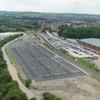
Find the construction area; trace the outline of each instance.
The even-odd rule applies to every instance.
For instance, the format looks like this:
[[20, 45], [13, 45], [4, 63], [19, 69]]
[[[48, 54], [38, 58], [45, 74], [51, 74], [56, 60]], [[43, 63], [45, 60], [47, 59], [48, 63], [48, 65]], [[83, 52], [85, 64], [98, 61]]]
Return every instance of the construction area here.
[[[42, 94], [45, 92], [49, 92], [54, 94], [59, 97], [63, 100], [99, 100], [100, 98], [100, 84], [99, 80], [94, 79], [86, 74], [88, 73], [78, 67], [67, 61], [53, 52], [44, 47], [39, 41], [39, 40], [34, 38], [34, 36], [30, 35], [31, 39], [25, 35], [23, 37], [19, 38], [10, 44], [9, 46], [15, 61], [16, 61], [17, 64], [14, 65], [16, 65], [21, 69], [25, 76], [22, 76], [26, 79], [31, 79], [32, 81], [31, 87], [30, 89], [38, 99], [38, 100], [42, 100]], [[35, 43], [32, 42], [35, 40]], [[32, 41], [29, 40], [33, 39], [32, 40]]]
[[35, 44], [31, 45], [29, 42], [25, 43], [21, 42], [20, 38], [18, 41], [19, 42], [21, 43], [19, 44], [16, 48], [15, 44], [17, 44], [17, 42], [14, 44], [15, 43], [11, 44], [15, 46], [15, 47], [12, 48], [12, 52], [16, 60], [18, 65], [20, 66], [24, 73], [27, 79], [29, 79], [39, 81], [52, 80], [57, 79], [70, 77], [75, 76], [85, 75], [85, 73], [83, 72], [75, 66], [68, 62], [64, 60], [64, 59], [53, 53], [48, 50], [41, 45]]

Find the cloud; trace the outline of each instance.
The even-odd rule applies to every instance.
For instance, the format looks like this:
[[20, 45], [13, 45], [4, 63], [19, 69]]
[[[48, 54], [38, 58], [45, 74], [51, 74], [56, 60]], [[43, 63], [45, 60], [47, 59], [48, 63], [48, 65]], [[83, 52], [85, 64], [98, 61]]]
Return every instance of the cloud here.
[[41, 12], [58, 12], [73, 13], [95, 13], [100, 14], [100, 0], [0, 0], [0, 10], [4, 10], [17, 11], [26, 11]]

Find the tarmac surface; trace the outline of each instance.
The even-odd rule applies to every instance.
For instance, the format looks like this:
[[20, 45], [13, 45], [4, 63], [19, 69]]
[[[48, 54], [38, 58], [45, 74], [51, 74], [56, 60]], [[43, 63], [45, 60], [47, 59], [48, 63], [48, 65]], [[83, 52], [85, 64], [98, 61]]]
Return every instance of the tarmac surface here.
[[[58, 56], [44, 48], [43, 46], [36, 44], [33, 45], [28, 43], [29, 42], [25, 43], [21, 43], [21, 39], [20, 42], [16, 47], [14, 43], [13, 44], [14, 46], [12, 48], [12, 52], [15, 58], [17, 63], [21, 68], [25, 75], [27, 79], [33, 79], [31, 80], [41, 81], [52, 80], [57, 79], [70, 77], [84, 75], [84, 73], [75, 67]], [[16, 43], [18, 42], [17, 40]]]

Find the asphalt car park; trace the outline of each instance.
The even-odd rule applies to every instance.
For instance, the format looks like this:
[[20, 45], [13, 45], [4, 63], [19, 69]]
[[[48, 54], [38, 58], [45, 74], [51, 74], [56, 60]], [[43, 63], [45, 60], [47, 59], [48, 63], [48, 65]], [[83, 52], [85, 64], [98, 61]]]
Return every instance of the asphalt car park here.
[[43, 46], [39, 45], [29, 45], [25, 43], [24, 43], [22, 44], [20, 45], [22, 46], [14, 47], [12, 48], [12, 52], [15, 59], [19, 67], [21, 67], [21, 68], [25, 75], [27, 79], [33, 79], [31, 80], [41, 81], [52, 80], [57, 79], [70, 77], [84, 75], [84, 73], [73, 65], [67, 62], [60, 57], [55, 57], [57, 56], [53, 53], [44, 48]]

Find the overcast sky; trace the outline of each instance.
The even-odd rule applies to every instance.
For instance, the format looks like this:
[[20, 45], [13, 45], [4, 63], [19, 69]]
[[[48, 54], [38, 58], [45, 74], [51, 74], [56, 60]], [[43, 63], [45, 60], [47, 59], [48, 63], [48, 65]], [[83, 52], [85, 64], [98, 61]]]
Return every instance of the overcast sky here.
[[100, 14], [100, 0], [0, 0], [0, 10], [13, 11], [26, 11], [41, 12], [54, 12], [69, 13], [89, 13], [96, 14]]

